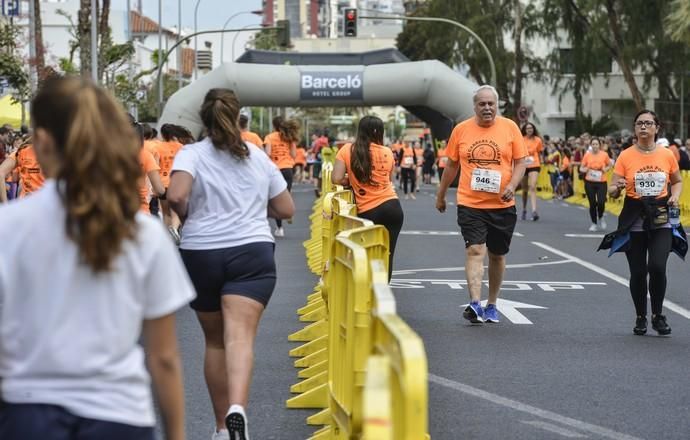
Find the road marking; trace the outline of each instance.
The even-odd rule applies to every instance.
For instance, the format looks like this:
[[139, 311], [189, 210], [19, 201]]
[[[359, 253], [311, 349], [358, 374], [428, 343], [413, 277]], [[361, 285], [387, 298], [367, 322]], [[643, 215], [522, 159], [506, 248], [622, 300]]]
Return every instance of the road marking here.
[[[540, 242], [531, 242], [535, 245], [550, 252], [560, 256], [580, 265], [616, 282], [629, 288], [629, 281], [626, 279], [618, 275], [608, 271], [593, 264], [559, 250]], [[687, 319], [690, 319], [690, 311], [675, 303], [665, 298], [663, 306]]]
[[468, 385], [429, 373], [428, 376], [430, 382], [448, 388], [506, 407], [538, 417], [583, 431], [614, 440], [642, 440], [642, 439], [582, 421], [561, 415], [551, 411], [545, 410], [514, 400], [485, 391]]
[[[535, 285], [545, 292], [553, 292], [559, 290], [584, 290], [584, 286], [605, 286], [606, 282], [584, 282], [562, 281], [511, 281], [507, 280], [502, 282], [501, 291], [511, 291], [515, 290], [526, 291], [537, 290], [529, 285]], [[392, 278], [390, 285], [392, 288], [403, 289], [407, 288], [414, 289], [421, 289], [425, 288], [424, 283], [435, 285], [446, 285], [452, 289], [457, 290], [463, 290], [468, 283], [466, 279], [446, 279]], [[489, 280], [482, 280], [483, 285], [488, 286]]]
[[603, 238], [605, 234], [564, 234], [565, 237], [574, 238]]
[[[465, 271], [465, 267], [448, 267], [444, 268], [431, 268], [409, 269], [393, 271], [393, 275], [406, 275], [421, 272], [451, 272], [458, 271], [460, 272]], [[557, 265], [558, 264], [570, 263], [573, 261], [567, 260], [561, 260], [557, 261], [533, 263], [510, 264], [506, 265], [506, 269], [529, 268], [539, 266]], [[487, 269], [488, 265], [483, 267]]]
[[[510, 321], [514, 324], [522, 325], [523, 324], [530, 325], [534, 324], [530, 320], [517, 310], [518, 308], [527, 309], [548, 309], [545, 307], [498, 298], [496, 305], [500, 314]], [[487, 302], [486, 300], [481, 302], [482, 306], [486, 308]], [[469, 304], [465, 304], [460, 307], [464, 310]]]
[[527, 421], [523, 420], [521, 423], [529, 425], [549, 431], [560, 435], [569, 438], [586, 438], [588, 437], [578, 432], [572, 431], [558, 426], [553, 424], [541, 421]]
[[[400, 231], [400, 235], [414, 235], [418, 236], [420, 235], [441, 236], [459, 236], [461, 232], [455, 231], [433, 231], [411, 230]], [[524, 235], [518, 232], [514, 232], [512, 236], [520, 237], [524, 237]]]

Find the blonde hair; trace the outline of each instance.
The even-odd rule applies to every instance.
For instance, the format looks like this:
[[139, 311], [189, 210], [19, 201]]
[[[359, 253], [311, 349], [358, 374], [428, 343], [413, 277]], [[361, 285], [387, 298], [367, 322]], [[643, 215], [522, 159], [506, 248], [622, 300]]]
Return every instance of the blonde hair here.
[[66, 234], [78, 247], [81, 259], [95, 272], [111, 271], [113, 261], [122, 251], [124, 241], [134, 239], [137, 229], [135, 217], [139, 209], [138, 187], [142, 172], [138, 159], [139, 142], [124, 110], [108, 93], [87, 80], [76, 78], [53, 78], [45, 81], [32, 103], [32, 120], [34, 127], [46, 130], [54, 138], [58, 160], [56, 175], [62, 201], [66, 210]]

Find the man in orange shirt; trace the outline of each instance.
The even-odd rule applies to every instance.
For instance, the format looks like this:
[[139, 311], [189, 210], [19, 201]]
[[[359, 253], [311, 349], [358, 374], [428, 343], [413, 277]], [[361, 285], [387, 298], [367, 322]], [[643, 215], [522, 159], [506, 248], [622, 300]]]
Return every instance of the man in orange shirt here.
[[239, 118], [239, 123], [241, 131], [241, 137], [243, 141], [251, 143], [262, 149], [264, 148], [264, 143], [259, 135], [249, 130], [249, 120], [246, 115], [242, 114]]
[[[4, 182], [6, 176], [16, 169], [19, 175], [21, 188], [19, 197], [24, 197], [39, 189], [43, 186], [45, 179], [37, 159], [33, 146], [29, 144], [25, 144], [7, 158], [0, 166], [0, 179]], [[0, 191], [3, 193], [0, 197], [0, 202], [6, 201], [6, 191]]]
[[[477, 89], [473, 97], [475, 116], [458, 124], [453, 131], [447, 146], [447, 162], [437, 195], [436, 208], [443, 213], [446, 209], [446, 191], [460, 169], [461, 171], [457, 194], [457, 219], [466, 247], [466, 270], [470, 302], [462, 316], [472, 323], [499, 322], [496, 304], [505, 271], [506, 258], [517, 219], [514, 197], [516, 188], [522, 179], [526, 168], [525, 159], [527, 152], [520, 129], [512, 120], [497, 116], [498, 93], [492, 86], [484, 85]], [[483, 266], [488, 249], [489, 259], [489, 296], [485, 310], [481, 304], [481, 290], [484, 271]]]

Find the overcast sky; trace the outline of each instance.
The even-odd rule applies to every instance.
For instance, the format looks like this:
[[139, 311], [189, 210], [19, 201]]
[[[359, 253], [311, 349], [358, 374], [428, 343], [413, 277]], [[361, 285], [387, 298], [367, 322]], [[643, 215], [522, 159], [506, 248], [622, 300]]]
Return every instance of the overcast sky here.
[[[261, 9], [262, 0], [199, 0], [198, 15], [198, 30], [221, 29], [227, 20], [236, 13]], [[181, 16], [183, 29], [187, 28], [191, 31], [194, 27], [194, 10], [198, 0], [162, 0], [163, 12], [162, 23], [164, 27], [178, 27], [178, 3], [182, 4]], [[259, 25], [262, 19], [260, 16], [247, 13], [238, 15], [229, 22], [228, 28], [240, 28], [251, 25]], [[213, 62], [216, 67], [220, 62], [220, 50], [221, 44], [220, 35], [209, 34], [199, 37], [198, 46], [202, 50], [204, 41], [211, 41], [213, 45], [214, 57]], [[142, 0], [143, 14], [158, 22], [158, 0]], [[242, 32], [237, 37], [235, 47], [235, 59], [244, 51], [245, 44], [252, 34], [249, 32]], [[225, 37], [225, 62], [232, 59], [232, 44], [235, 34], [227, 33]], [[126, 10], [126, 0], [112, 0], [112, 9]], [[131, 7], [135, 8], [138, 0], [131, 0]]]

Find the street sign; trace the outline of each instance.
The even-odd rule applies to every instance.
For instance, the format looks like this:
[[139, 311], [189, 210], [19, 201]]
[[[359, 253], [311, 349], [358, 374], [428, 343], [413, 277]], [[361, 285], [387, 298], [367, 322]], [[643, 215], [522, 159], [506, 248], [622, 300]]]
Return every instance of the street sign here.
[[20, 15], [21, 7], [21, 0], [2, 0], [2, 15], [10, 17], [17, 17]]

